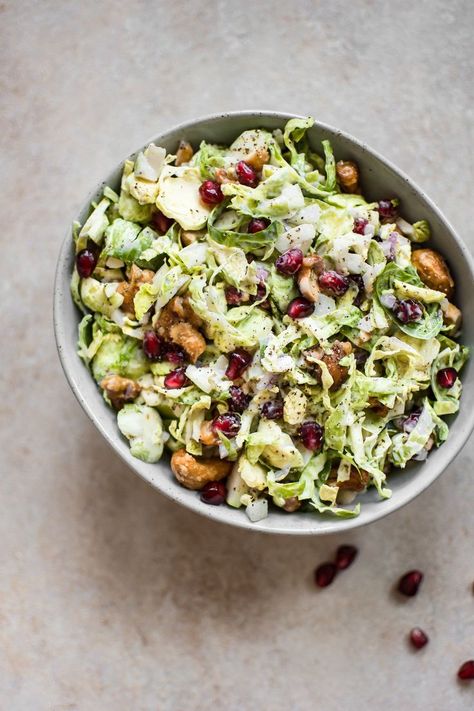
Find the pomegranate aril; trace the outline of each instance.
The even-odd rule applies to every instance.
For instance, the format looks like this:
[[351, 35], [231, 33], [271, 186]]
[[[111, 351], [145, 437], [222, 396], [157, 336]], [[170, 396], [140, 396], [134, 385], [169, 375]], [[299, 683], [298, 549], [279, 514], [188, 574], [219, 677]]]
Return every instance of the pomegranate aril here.
[[78, 273], [81, 278], [87, 278], [91, 276], [94, 270], [97, 263], [97, 255], [90, 249], [83, 249], [77, 254], [76, 259], [76, 265]]
[[220, 505], [225, 501], [226, 497], [226, 488], [224, 483], [220, 481], [213, 482], [207, 482], [202, 489], [200, 493], [200, 497], [203, 502], [207, 504], [214, 505]]
[[240, 415], [234, 412], [227, 412], [216, 417], [213, 421], [213, 428], [218, 431], [222, 432], [226, 437], [231, 438], [236, 436], [240, 430], [241, 420]]
[[416, 426], [418, 422], [419, 418], [421, 414], [421, 409], [416, 409], [411, 412], [407, 417], [402, 419], [401, 426], [405, 433], [410, 433]]
[[288, 276], [291, 276], [297, 273], [301, 267], [303, 262], [303, 252], [298, 248], [293, 248], [280, 255], [277, 259], [275, 265], [276, 269], [281, 273]]
[[358, 549], [354, 546], [350, 545], [342, 545], [337, 548], [335, 562], [336, 566], [339, 570], [343, 570], [348, 568], [352, 564], [358, 553]]
[[229, 286], [225, 288], [225, 295], [227, 304], [231, 306], [236, 306], [241, 304], [243, 300], [243, 294], [240, 290], [233, 286]]
[[420, 649], [428, 643], [429, 639], [425, 632], [421, 628], [415, 627], [410, 632], [409, 636], [410, 642], [415, 649]]
[[474, 680], [474, 660], [468, 660], [462, 664], [458, 671], [457, 675], [459, 679], [464, 681], [467, 680]]
[[337, 568], [335, 564], [328, 562], [329, 563], [324, 563], [317, 567], [314, 574], [314, 578], [315, 582], [318, 587], [326, 587], [332, 583], [337, 573]]
[[189, 382], [185, 372], [186, 369], [183, 366], [182, 368], [178, 368], [171, 372], [166, 375], [164, 379], [164, 384], [166, 388], [171, 389], [177, 389], [183, 387]]
[[218, 204], [223, 201], [224, 197], [221, 188], [220, 184], [216, 182], [211, 180], [207, 180], [202, 183], [199, 188], [199, 192], [201, 200], [206, 204], [213, 205]]
[[453, 386], [457, 379], [458, 375], [456, 370], [452, 367], [448, 367], [438, 371], [436, 377], [438, 385], [443, 388], [449, 389]]
[[379, 215], [382, 220], [391, 220], [395, 219], [398, 215], [398, 210], [397, 205], [398, 201], [395, 199], [387, 199], [379, 201], [378, 206]]
[[235, 169], [238, 181], [242, 184], [249, 187], [253, 188], [257, 186], [259, 181], [258, 176], [255, 170], [248, 164], [244, 161], [239, 161], [236, 166]]
[[342, 275], [337, 272], [332, 270], [329, 270], [322, 273], [318, 278], [318, 282], [321, 289], [326, 295], [333, 296], [343, 296], [349, 287], [349, 280], [346, 276]]
[[176, 365], [179, 365], [185, 362], [187, 358], [185, 351], [179, 345], [172, 343], [165, 343], [163, 347], [163, 359], [168, 361]]
[[165, 215], [159, 210], [153, 214], [151, 220], [153, 225], [157, 230], [161, 234], [165, 234], [171, 226], [173, 224], [173, 220]]
[[143, 350], [147, 358], [152, 361], [158, 361], [161, 357], [163, 348], [163, 344], [161, 339], [154, 330], [145, 331], [143, 338]]
[[306, 317], [311, 315], [314, 311], [315, 305], [303, 297], [297, 297], [291, 301], [287, 309], [287, 313], [290, 317], [294, 319], [298, 319]]
[[355, 218], [353, 227], [352, 231], [357, 234], [364, 235], [365, 228], [368, 224], [368, 220], [364, 218]]
[[275, 399], [263, 403], [260, 409], [261, 414], [264, 418], [272, 420], [279, 419], [283, 418], [284, 404], [281, 399]]
[[402, 594], [409, 597], [415, 596], [423, 579], [423, 573], [417, 570], [411, 570], [401, 577], [398, 583], [398, 591]]
[[324, 429], [321, 425], [313, 421], [305, 421], [300, 427], [298, 431], [298, 435], [305, 447], [311, 451], [316, 452], [321, 450], [323, 442]]
[[423, 316], [423, 312], [420, 303], [412, 299], [406, 299], [402, 300], [397, 300], [392, 308], [392, 310], [397, 319], [402, 323], [417, 322], [421, 320]]
[[237, 386], [233, 385], [229, 388], [229, 407], [231, 411], [236, 412], [243, 412], [248, 406], [250, 402], [251, 398], [249, 395], [245, 394], [241, 388]]
[[250, 220], [247, 229], [248, 233], [256, 233], [262, 231], [268, 227], [270, 223], [270, 221], [264, 218], [254, 218]]
[[229, 364], [225, 372], [226, 377], [231, 380], [239, 378], [250, 364], [252, 360], [252, 355], [243, 349], [239, 348], [229, 354]]

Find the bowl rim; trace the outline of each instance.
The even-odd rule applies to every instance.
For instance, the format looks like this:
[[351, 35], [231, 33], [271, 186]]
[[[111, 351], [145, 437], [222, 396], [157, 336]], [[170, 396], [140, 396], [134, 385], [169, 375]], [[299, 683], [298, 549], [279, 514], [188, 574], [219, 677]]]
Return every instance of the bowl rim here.
[[[92, 405], [86, 400], [74, 379], [67, 352], [67, 342], [61, 305], [67, 297], [71, 299], [69, 289], [64, 293], [62, 289], [64, 265], [71, 249], [71, 229], [69, 225], [61, 245], [54, 275], [53, 314], [54, 334], [59, 358], [64, 374], [79, 404], [113, 450], [134, 472], [155, 489], [176, 503], [184, 506], [191, 511], [212, 520], [250, 531], [274, 534], [310, 536], [315, 535], [329, 535], [359, 528], [382, 519], [407, 505], [433, 484], [461, 451], [474, 428], [474, 408], [470, 409], [466, 417], [456, 427], [458, 449], [454, 451], [448, 446], [441, 461], [433, 468], [429, 479], [414, 479], [406, 489], [398, 493], [396, 498], [380, 501], [380, 506], [370, 516], [368, 520], [363, 520], [359, 517], [344, 519], [304, 516], [309, 524], [303, 528], [291, 528], [273, 523], [270, 529], [260, 522], [252, 523], [241, 509], [240, 516], [233, 518], [227, 517], [228, 507], [203, 506], [198, 497], [185, 498], [173, 479], [172, 487], [165, 485], [167, 481], [152, 480], [139, 470], [138, 463], [129, 453], [117, 445], [115, 437], [110, 436]], [[322, 130], [341, 137], [364, 151], [402, 179], [413, 192], [417, 193], [448, 231], [456, 243], [469, 270], [472, 280], [474, 280], [474, 260], [467, 246], [443, 213], [425, 192], [402, 170], [379, 152], [346, 131], [315, 119], [314, 126]], [[284, 121], [294, 118], [308, 118], [300, 114], [270, 110], [245, 110], [209, 114], [191, 119], [161, 130], [142, 144], [144, 146], [171, 133], [184, 132], [197, 125], [240, 117], [255, 117], [256, 124], [262, 118], [278, 119]], [[94, 197], [107, 180], [101, 179], [89, 193], [75, 214], [89, 206]], [[141, 146], [114, 165], [115, 166], [104, 174], [108, 176], [120, 169], [125, 159], [139, 152]]]

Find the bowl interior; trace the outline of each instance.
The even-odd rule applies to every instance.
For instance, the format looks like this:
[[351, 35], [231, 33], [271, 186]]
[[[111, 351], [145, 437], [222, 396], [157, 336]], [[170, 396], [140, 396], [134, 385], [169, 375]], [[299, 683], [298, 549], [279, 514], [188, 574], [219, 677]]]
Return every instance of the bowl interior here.
[[[156, 464], [147, 464], [131, 456], [127, 444], [118, 431], [115, 413], [107, 407], [94, 381], [76, 354], [77, 328], [80, 316], [70, 297], [69, 282], [74, 259], [71, 234], [69, 229], [60, 252], [55, 282], [54, 315], [56, 339], [63, 368], [71, 386], [80, 403], [104, 437], [134, 471], [170, 498], [208, 517], [234, 525], [267, 532], [291, 534], [320, 534], [337, 532], [372, 522], [392, 512], [415, 497], [437, 478], [462, 447], [473, 427], [474, 409], [468, 404], [474, 397], [473, 365], [469, 362], [462, 373], [464, 390], [459, 414], [451, 418], [449, 439], [442, 447], [431, 453], [426, 461], [390, 476], [389, 485], [393, 492], [391, 499], [380, 501], [375, 491], [371, 490], [359, 497], [362, 512], [356, 519], [340, 520], [328, 515], [312, 514], [289, 515], [279, 510], [271, 511], [267, 519], [251, 524], [243, 509], [236, 510], [226, 506], [212, 507], [202, 503], [196, 493], [182, 488], [176, 483], [165, 458]], [[456, 300], [464, 314], [463, 343], [471, 344], [474, 328], [474, 314], [467, 307], [472, 290], [473, 270], [470, 254], [443, 216], [422, 191], [397, 169], [366, 146], [343, 133], [322, 124], [316, 124], [309, 130], [309, 140], [317, 151], [323, 138], [330, 138], [337, 159], [353, 159], [361, 168], [364, 195], [370, 199], [398, 196], [401, 200], [404, 217], [410, 221], [426, 219], [430, 222], [433, 234], [432, 245], [447, 257], [457, 285]], [[292, 115], [261, 112], [246, 112], [209, 117], [184, 124], [154, 137], [154, 142], [172, 153], [181, 137], [196, 146], [203, 140], [215, 143], [229, 143], [244, 130], [257, 127], [271, 129], [281, 128]], [[105, 184], [115, 189], [119, 188], [122, 166], [121, 162], [89, 196], [76, 218], [82, 223], [88, 215], [90, 201], [98, 198]]]

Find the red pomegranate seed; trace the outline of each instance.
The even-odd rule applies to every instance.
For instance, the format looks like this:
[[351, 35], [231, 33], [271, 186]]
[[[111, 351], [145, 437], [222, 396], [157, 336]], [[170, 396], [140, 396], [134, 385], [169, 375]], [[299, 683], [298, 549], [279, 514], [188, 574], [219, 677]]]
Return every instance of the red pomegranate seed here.
[[272, 420], [279, 419], [283, 418], [284, 404], [281, 399], [276, 399], [274, 400], [270, 400], [262, 404], [260, 410], [261, 414], [264, 418]]
[[163, 359], [168, 361], [176, 365], [179, 365], [185, 362], [187, 358], [185, 351], [178, 345], [174, 343], [165, 343], [163, 346]]
[[337, 566], [333, 563], [328, 562], [322, 564], [316, 568], [314, 575], [315, 582], [317, 586], [322, 588], [326, 587], [332, 583], [337, 573]]
[[270, 223], [270, 221], [264, 218], [254, 218], [250, 220], [247, 229], [248, 233], [256, 233], [262, 231], [268, 227]]
[[214, 505], [220, 505], [225, 501], [226, 497], [226, 488], [224, 483], [220, 481], [215, 481], [213, 482], [207, 482], [201, 491], [200, 495], [201, 501], [207, 504]]
[[290, 317], [294, 319], [298, 319], [303, 318], [309, 316], [313, 313], [315, 307], [314, 304], [303, 297], [297, 297], [291, 301], [287, 309], [287, 313]]
[[378, 206], [379, 215], [382, 220], [392, 220], [396, 218], [398, 214], [397, 204], [395, 200], [389, 199], [379, 201]]
[[248, 186], [253, 188], [257, 186], [259, 181], [258, 176], [255, 170], [248, 164], [244, 161], [239, 161], [236, 166], [235, 169], [238, 180], [241, 184]]
[[229, 354], [229, 364], [225, 372], [226, 377], [232, 380], [239, 378], [250, 364], [252, 360], [252, 355], [243, 349], [239, 348]]
[[336, 566], [339, 570], [343, 570], [347, 568], [352, 564], [358, 553], [358, 549], [354, 546], [350, 545], [340, 545], [337, 550], [335, 562]]
[[164, 379], [164, 384], [166, 388], [171, 389], [177, 389], [183, 387], [189, 382], [185, 372], [185, 368], [181, 367], [174, 370], [166, 375]]
[[165, 234], [171, 226], [173, 224], [173, 220], [165, 215], [159, 210], [153, 214], [152, 219], [152, 224], [157, 230], [161, 234]]
[[409, 639], [413, 647], [417, 649], [421, 649], [423, 647], [428, 643], [429, 639], [425, 632], [419, 627], [416, 627], [411, 630], [409, 635]]
[[405, 299], [403, 300], [397, 300], [392, 308], [392, 310], [398, 320], [403, 323], [416, 322], [421, 320], [423, 316], [423, 312], [420, 303], [412, 299]]
[[468, 660], [462, 664], [458, 671], [457, 675], [459, 679], [464, 681], [469, 680], [474, 680], [474, 660]]
[[156, 361], [159, 360], [162, 354], [163, 345], [162, 341], [155, 331], [149, 330], [144, 333], [143, 340], [143, 350], [147, 358], [152, 361]]
[[224, 197], [221, 188], [220, 184], [214, 181], [208, 180], [202, 183], [199, 188], [199, 193], [202, 201], [206, 204], [212, 205], [217, 204], [223, 201]]
[[241, 304], [243, 300], [244, 293], [232, 285], [225, 288], [225, 295], [227, 304], [231, 306], [236, 306]]
[[451, 367], [450, 367], [439, 370], [437, 373], [436, 379], [439, 386], [446, 389], [450, 389], [456, 381], [458, 376], [457, 371]]
[[420, 585], [423, 579], [423, 573], [417, 570], [411, 570], [401, 577], [398, 583], [398, 591], [403, 595], [411, 597], [416, 595], [418, 591]]
[[213, 421], [213, 428], [216, 430], [221, 432], [229, 438], [235, 437], [238, 433], [240, 429], [241, 421], [240, 415], [234, 412], [227, 412], [216, 417]]
[[364, 235], [365, 231], [365, 227], [368, 225], [368, 221], [364, 218], [355, 218], [353, 227], [352, 231], [357, 234]]
[[318, 282], [321, 289], [326, 295], [333, 296], [343, 296], [349, 287], [349, 279], [335, 271], [329, 270], [322, 273], [318, 278]]
[[76, 259], [76, 265], [78, 273], [81, 278], [87, 278], [91, 276], [94, 270], [97, 263], [97, 256], [92, 250], [88, 249], [83, 249], [77, 254]]
[[251, 398], [249, 395], [245, 394], [243, 390], [238, 386], [232, 385], [229, 389], [229, 407], [231, 411], [236, 412], [243, 412], [248, 406], [250, 402]]
[[293, 248], [280, 255], [277, 259], [275, 264], [276, 270], [285, 275], [291, 276], [297, 273], [301, 267], [303, 262], [303, 252], [297, 248]]
[[301, 425], [298, 431], [298, 435], [305, 447], [314, 452], [320, 451], [322, 447], [324, 430], [322, 426], [316, 422], [312, 421], [307, 421]]

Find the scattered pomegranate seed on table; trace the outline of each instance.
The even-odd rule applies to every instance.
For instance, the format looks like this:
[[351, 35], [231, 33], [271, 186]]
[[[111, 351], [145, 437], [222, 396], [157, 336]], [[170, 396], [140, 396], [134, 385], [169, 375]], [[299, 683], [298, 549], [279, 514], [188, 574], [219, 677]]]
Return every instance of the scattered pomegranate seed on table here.
[[474, 658], [473, 660], [469, 660], [463, 663], [459, 669], [457, 675], [459, 679], [465, 681], [470, 680], [474, 680]]
[[317, 567], [314, 574], [314, 579], [317, 586], [322, 588], [326, 587], [332, 583], [337, 573], [337, 568], [335, 564], [330, 562], [326, 562]]
[[226, 437], [231, 438], [236, 436], [240, 430], [241, 422], [240, 415], [234, 412], [227, 412], [216, 417], [213, 421], [212, 425], [214, 429], [223, 433]]
[[97, 255], [91, 250], [86, 248], [82, 250], [77, 254], [76, 259], [76, 265], [78, 273], [81, 278], [87, 278], [91, 276], [94, 271], [95, 267], [97, 263]]
[[164, 384], [166, 388], [171, 389], [176, 389], [184, 387], [188, 383], [188, 379], [185, 372], [185, 368], [183, 366], [182, 368], [178, 368], [167, 374], [164, 379]]
[[226, 497], [226, 488], [224, 483], [220, 481], [206, 483], [200, 493], [200, 497], [203, 502], [207, 504], [214, 505], [220, 505], [225, 501]]
[[415, 649], [420, 649], [428, 643], [429, 639], [425, 632], [419, 627], [415, 627], [410, 631], [409, 638], [410, 642]]
[[206, 204], [211, 205], [218, 204], [223, 201], [224, 197], [221, 188], [220, 184], [214, 181], [210, 180], [206, 180], [200, 185], [199, 189], [199, 193], [202, 201]]
[[303, 252], [298, 248], [294, 248], [285, 252], [278, 257], [275, 263], [276, 270], [287, 276], [291, 276], [297, 273], [301, 267], [303, 262]]
[[315, 308], [314, 304], [303, 297], [297, 297], [291, 301], [287, 309], [287, 313], [290, 317], [294, 319], [298, 319], [303, 318], [309, 316], [313, 313]]
[[423, 579], [423, 573], [417, 570], [411, 570], [401, 577], [398, 583], [397, 590], [402, 594], [409, 597], [415, 596]]
[[448, 367], [438, 371], [436, 378], [439, 386], [446, 389], [450, 389], [456, 381], [458, 376], [457, 372], [453, 367]]
[[142, 345], [144, 353], [147, 358], [152, 361], [156, 361], [160, 359], [162, 352], [162, 342], [159, 336], [153, 330], [149, 330], [144, 333]]
[[254, 218], [250, 220], [247, 229], [248, 233], [256, 233], [262, 231], [270, 225], [270, 221], [264, 218]]
[[228, 355], [229, 363], [225, 373], [226, 377], [232, 380], [234, 380], [240, 377], [250, 364], [252, 360], [252, 355], [243, 349], [239, 348]]
[[235, 169], [238, 180], [241, 184], [253, 188], [257, 186], [259, 181], [258, 176], [255, 170], [248, 164], [244, 161], [239, 161], [236, 166]]
[[338, 547], [336, 554], [336, 567], [340, 570], [344, 570], [348, 568], [353, 562], [358, 554], [358, 550], [355, 546], [351, 545], [342, 545]]

